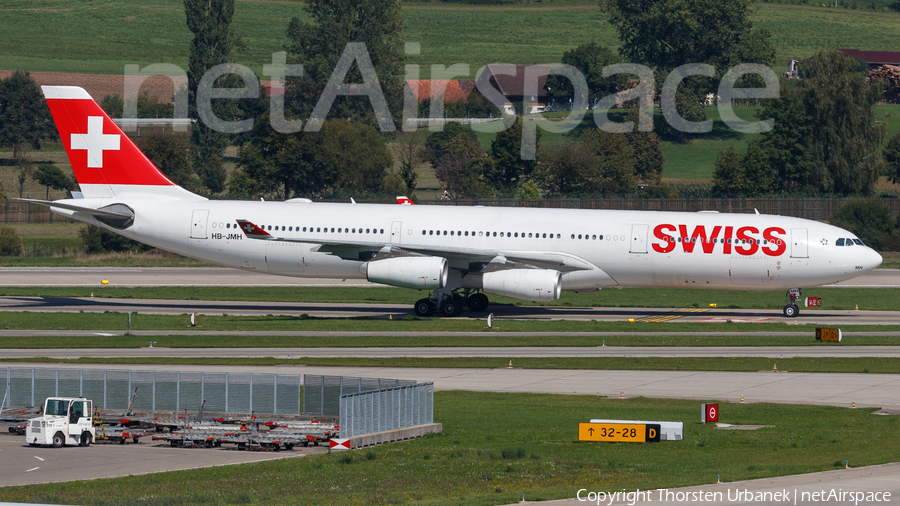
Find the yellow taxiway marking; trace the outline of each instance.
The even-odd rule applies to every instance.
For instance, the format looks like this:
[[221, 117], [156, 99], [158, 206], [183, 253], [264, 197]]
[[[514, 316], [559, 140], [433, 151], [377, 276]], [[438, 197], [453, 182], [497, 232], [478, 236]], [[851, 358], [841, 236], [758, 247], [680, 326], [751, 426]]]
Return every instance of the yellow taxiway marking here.
[[[656, 315], [639, 318], [634, 320], [637, 322], [662, 322], [669, 321], [680, 318], [687, 315], [683, 314], [670, 314], [666, 315]], [[705, 309], [678, 309], [673, 312], [680, 313], [698, 313], [708, 311]]]

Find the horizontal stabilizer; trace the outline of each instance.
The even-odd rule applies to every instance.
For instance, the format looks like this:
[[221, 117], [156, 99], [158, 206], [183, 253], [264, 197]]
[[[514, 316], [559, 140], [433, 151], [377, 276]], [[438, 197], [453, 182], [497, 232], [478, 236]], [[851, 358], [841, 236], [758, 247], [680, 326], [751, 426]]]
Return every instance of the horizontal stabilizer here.
[[93, 216], [126, 219], [133, 218], [133, 213], [121, 212], [102, 209], [97, 209], [80, 206], [58, 202], [32, 199], [13, 198], [12, 200], [26, 202], [34, 204], [60, 208], [89, 214]]

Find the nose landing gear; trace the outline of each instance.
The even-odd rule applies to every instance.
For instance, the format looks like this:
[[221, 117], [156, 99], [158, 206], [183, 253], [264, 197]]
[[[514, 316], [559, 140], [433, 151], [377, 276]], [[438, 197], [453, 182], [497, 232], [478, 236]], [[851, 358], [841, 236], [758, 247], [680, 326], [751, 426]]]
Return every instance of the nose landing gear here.
[[785, 317], [792, 318], [796, 317], [799, 313], [799, 307], [797, 303], [799, 301], [802, 294], [802, 288], [790, 288], [787, 293], [788, 299], [786, 300], [787, 304], [783, 307], [783, 313]]

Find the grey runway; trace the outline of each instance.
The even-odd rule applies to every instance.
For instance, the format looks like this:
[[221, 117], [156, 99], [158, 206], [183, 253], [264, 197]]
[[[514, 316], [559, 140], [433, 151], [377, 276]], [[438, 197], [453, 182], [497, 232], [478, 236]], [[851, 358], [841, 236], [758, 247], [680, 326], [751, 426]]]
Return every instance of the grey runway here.
[[[63, 312], [131, 312], [147, 314], [185, 315], [189, 314], [259, 316], [276, 315], [342, 318], [363, 317], [389, 319], [403, 318], [414, 313], [409, 304], [377, 304], [235, 301], [213, 301], [162, 299], [139, 299], [76, 297], [25, 297], [7, 296], [0, 298], [0, 311]], [[900, 311], [830, 310], [825, 309], [803, 310], [797, 318], [785, 319], [780, 310], [754, 310], [707, 308], [617, 308], [596, 307], [495, 305], [489, 308], [499, 326], [503, 319], [598, 321], [610, 321], [642, 323], [679, 322], [725, 323], [729, 322], [834, 325], [900, 325]], [[474, 314], [466, 311], [463, 318], [486, 320], [487, 313]]]

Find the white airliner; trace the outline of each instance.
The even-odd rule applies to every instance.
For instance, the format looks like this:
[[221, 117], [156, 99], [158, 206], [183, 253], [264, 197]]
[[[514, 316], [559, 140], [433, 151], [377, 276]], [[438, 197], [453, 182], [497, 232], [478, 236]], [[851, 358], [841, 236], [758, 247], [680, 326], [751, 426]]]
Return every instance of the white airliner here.
[[604, 287], [658, 287], [748, 290], [789, 290], [784, 316], [797, 316], [801, 288], [846, 280], [878, 267], [883, 258], [846, 230], [814, 221], [769, 215], [632, 211], [314, 203], [306, 199], [272, 202], [207, 200], [172, 183], [151, 163], [82, 88], [54, 86], [42, 88], [81, 189], [80, 198], [52, 201], [26, 200], [51, 207], [53, 211], [171, 252], [230, 267], [301, 277], [358, 278], [394, 286], [431, 290], [431, 295], [416, 302], [415, 314], [458, 316], [466, 305], [472, 311], [484, 311], [489, 303], [486, 293], [530, 301], [558, 300], [562, 291], [594, 291]]

